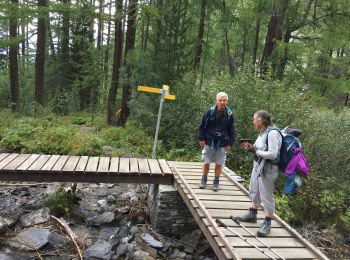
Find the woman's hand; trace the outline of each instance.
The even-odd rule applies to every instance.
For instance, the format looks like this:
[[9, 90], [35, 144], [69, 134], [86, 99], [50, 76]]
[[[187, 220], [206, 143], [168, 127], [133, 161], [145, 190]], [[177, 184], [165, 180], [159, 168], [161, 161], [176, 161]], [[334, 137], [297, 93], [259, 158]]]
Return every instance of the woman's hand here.
[[256, 151], [256, 147], [252, 144], [248, 142], [243, 142], [242, 145], [244, 149], [250, 152], [255, 153]]

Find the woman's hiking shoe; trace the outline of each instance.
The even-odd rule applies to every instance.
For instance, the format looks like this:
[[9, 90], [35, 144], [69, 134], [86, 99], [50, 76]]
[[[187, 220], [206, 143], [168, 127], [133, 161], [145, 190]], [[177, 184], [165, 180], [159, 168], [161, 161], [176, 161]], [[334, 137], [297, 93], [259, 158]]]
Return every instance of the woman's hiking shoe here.
[[271, 220], [267, 220], [265, 218], [262, 224], [257, 232], [257, 235], [260, 237], [265, 237], [270, 233], [271, 227]]
[[214, 177], [213, 184], [213, 191], [215, 191], [215, 192], [219, 190], [219, 178], [218, 177]]
[[207, 176], [202, 176], [201, 181], [199, 187], [201, 189], [205, 189], [207, 181]]
[[246, 214], [236, 217], [232, 215], [229, 217], [232, 219], [236, 219], [241, 222], [245, 222], [256, 223], [257, 221], [257, 210], [253, 208], [250, 208], [248, 212]]

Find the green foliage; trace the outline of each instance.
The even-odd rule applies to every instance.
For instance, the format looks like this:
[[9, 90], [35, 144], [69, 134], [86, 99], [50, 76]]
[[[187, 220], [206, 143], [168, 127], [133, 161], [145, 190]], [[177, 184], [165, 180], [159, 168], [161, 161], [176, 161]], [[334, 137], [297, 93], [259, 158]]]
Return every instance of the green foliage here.
[[62, 192], [58, 192], [47, 198], [42, 202], [42, 206], [44, 207], [48, 207], [50, 209], [50, 213], [56, 217], [60, 217], [68, 215], [72, 213], [74, 207], [74, 203], [72, 194], [64, 192], [60, 191]]
[[278, 196], [275, 198], [276, 212], [283, 220], [290, 223], [290, 222], [295, 220], [296, 216], [297, 213], [294, 212], [290, 210], [290, 200], [294, 198], [293, 197], [289, 197], [285, 195], [283, 195], [279, 197]]

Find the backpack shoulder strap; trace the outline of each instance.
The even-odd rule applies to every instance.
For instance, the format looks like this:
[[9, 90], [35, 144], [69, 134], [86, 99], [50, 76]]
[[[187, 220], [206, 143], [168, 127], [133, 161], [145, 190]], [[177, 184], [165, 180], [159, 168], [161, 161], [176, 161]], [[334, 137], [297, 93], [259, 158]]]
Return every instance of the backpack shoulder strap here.
[[283, 142], [283, 135], [280, 129], [276, 127], [272, 127], [267, 129], [266, 144], [267, 150], [268, 148], [268, 135], [272, 130], [276, 130], [281, 136]]

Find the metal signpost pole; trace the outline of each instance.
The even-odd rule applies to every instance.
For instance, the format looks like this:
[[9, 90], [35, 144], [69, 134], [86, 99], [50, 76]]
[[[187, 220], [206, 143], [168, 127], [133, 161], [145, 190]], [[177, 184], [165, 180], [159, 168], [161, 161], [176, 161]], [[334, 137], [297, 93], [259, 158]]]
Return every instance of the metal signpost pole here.
[[156, 149], [158, 136], [160, 123], [161, 115], [164, 101], [164, 97], [167, 93], [169, 88], [168, 86], [163, 85], [163, 88], [160, 90], [161, 94], [160, 104], [159, 109], [157, 122], [155, 136], [154, 138], [154, 142], [152, 154], [152, 159], [156, 159]]

